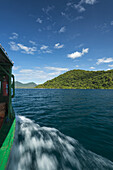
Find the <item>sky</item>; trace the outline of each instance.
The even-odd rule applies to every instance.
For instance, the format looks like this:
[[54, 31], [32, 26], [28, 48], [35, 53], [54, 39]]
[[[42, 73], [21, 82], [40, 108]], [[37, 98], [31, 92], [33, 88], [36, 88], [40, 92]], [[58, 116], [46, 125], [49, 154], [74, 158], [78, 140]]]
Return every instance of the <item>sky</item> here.
[[20, 81], [24, 83], [30, 82], [34, 82], [38, 84], [42, 83], [68, 71], [74, 69], [91, 70], [95, 71], [100, 70], [106, 70], [113, 69], [113, 0], [9, 0], [0, 0], [0, 42], [8, 54], [11, 60], [14, 62], [13, 73], [15, 76], [17, 81]]

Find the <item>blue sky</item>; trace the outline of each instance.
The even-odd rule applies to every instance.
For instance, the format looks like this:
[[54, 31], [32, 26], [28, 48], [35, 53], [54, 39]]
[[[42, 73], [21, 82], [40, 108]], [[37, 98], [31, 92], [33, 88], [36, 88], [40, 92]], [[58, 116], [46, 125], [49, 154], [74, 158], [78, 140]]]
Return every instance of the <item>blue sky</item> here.
[[42, 83], [59, 75], [69, 70], [75, 69], [94, 70], [104, 70], [113, 69], [113, 0], [47, 0], [11, 0], [9, 3], [9, 0], [0, 0], [0, 42], [7, 52], [10, 58], [14, 61], [14, 65], [13, 72], [17, 80], [25, 83], [33, 81], [38, 84]]

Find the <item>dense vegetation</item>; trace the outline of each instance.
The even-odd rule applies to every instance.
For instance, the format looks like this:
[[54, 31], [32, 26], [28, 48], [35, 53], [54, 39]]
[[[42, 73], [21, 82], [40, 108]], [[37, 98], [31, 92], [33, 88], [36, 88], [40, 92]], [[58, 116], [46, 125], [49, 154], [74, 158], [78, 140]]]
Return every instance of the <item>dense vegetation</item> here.
[[35, 82], [25, 83], [25, 84], [18, 81], [16, 81], [15, 84], [15, 88], [32, 88], [36, 87], [37, 84], [33, 83]]
[[55, 78], [37, 86], [35, 87], [38, 88], [47, 88], [64, 89], [113, 89], [113, 70], [103, 71], [94, 71], [76, 70], [71, 70]]

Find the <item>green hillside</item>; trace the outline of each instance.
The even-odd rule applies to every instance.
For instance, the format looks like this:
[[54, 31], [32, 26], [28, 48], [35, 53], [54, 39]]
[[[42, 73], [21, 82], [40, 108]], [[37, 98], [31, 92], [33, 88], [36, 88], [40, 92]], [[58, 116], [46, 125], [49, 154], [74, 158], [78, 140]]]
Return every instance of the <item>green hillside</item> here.
[[15, 88], [33, 88], [37, 86], [38, 85], [33, 82], [27, 83], [24, 84], [18, 81], [16, 81], [15, 84]]
[[94, 71], [76, 70], [71, 70], [55, 78], [37, 86], [35, 87], [38, 88], [47, 88], [64, 89], [113, 89], [113, 70], [105, 71]]

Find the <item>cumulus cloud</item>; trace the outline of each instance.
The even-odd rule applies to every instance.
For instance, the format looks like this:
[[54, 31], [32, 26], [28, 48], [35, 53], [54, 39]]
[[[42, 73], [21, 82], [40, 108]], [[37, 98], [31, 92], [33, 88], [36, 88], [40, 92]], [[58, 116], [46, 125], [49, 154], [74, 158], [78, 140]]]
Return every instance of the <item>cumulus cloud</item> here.
[[33, 53], [38, 50], [37, 49], [36, 47], [28, 47], [24, 45], [20, 44], [17, 44], [20, 49], [21, 49], [23, 53], [30, 54], [35, 54]]
[[113, 65], [108, 65], [109, 67], [113, 67]]
[[62, 44], [58, 43], [56, 44], [55, 44], [54, 48], [59, 49], [63, 48], [65, 46]]
[[48, 47], [49, 46], [43, 45], [39, 48], [42, 50], [46, 50]]
[[90, 67], [90, 69], [95, 69], [95, 67]]
[[38, 50], [37, 49], [36, 47], [28, 47], [19, 43], [17, 45], [16, 43], [12, 41], [13, 42], [9, 42], [10, 48], [10, 49], [14, 51], [23, 50], [20, 52], [24, 53], [29, 54], [34, 54], [34, 52]]
[[14, 40], [12, 39], [17, 39], [18, 38], [18, 34], [14, 32], [13, 32], [11, 37], [8, 38], [10, 39]]
[[43, 21], [39, 18], [37, 18], [36, 22], [37, 22], [41, 24], [42, 22]]
[[40, 48], [40, 50], [44, 53], [52, 53], [52, 50], [48, 49], [49, 47], [45, 45], [42, 45]]
[[77, 51], [71, 54], [68, 54], [68, 57], [73, 59], [78, 58], [82, 56], [82, 53]]
[[83, 47], [82, 52], [79, 52], [77, 51], [73, 53], [67, 55], [67, 57], [72, 58], [73, 59], [78, 58], [82, 56], [86, 53], [88, 53], [89, 49], [89, 48], [84, 49]]
[[80, 0], [78, 4], [77, 4], [72, 5], [71, 3], [71, 7], [73, 7], [79, 11], [77, 12], [84, 12], [86, 10], [83, 5], [86, 4], [90, 5], [94, 5], [96, 2], [96, 0]]
[[14, 42], [13, 41], [9, 42], [10, 48], [10, 49], [14, 51], [18, 51], [19, 49], [18, 45]]
[[80, 12], [84, 12], [86, 9], [84, 7], [79, 4], [75, 5], [77, 4], [74, 5], [75, 9], [76, 9]]
[[66, 31], [66, 27], [64, 26], [60, 28], [59, 33], [64, 33]]
[[66, 68], [54, 67], [45, 67], [46, 69], [56, 71], [68, 71], [70, 69]]
[[85, 55], [83, 54], [88, 53], [89, 49], [89, 48], [84, 49], [83, 47], [82, 51], [82, 55]]
[[113, 62], [113, 58], [100, 58], [102, 59], [97, 59], [97, 63], [96, 64], [98, 65], [102, 63], [108, 63]]

